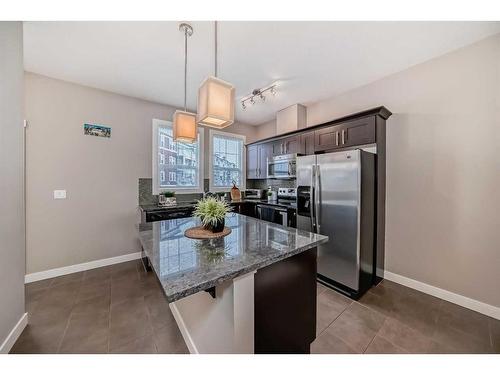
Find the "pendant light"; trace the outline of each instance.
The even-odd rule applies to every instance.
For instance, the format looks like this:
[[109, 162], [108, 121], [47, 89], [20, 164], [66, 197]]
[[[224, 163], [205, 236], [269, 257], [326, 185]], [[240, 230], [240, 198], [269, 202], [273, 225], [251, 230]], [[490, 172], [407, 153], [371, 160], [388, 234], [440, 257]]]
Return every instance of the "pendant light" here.
[[215, 76], [209, 76], [200, 86], [198, 94], [198, 106], [197, 108], [198, 124], [221, 129], [231, 125], [234, 121], [234, 104], [235, 88], [229, 83], [217, 78], [217, 21], [214, 22], [215, 56]]
[[178, 142], [193, 143], [197, 141], [197, 129], [196, 114], [194, 113], [187, 112], [187, 38], [193, 34], [193, 29], [188, 23], [182, 23], [178, 26], [180, 31], [184, 32], [185, 43], [184, 82], [184, 111], [176, 110], [173, 117], [173, 140]]

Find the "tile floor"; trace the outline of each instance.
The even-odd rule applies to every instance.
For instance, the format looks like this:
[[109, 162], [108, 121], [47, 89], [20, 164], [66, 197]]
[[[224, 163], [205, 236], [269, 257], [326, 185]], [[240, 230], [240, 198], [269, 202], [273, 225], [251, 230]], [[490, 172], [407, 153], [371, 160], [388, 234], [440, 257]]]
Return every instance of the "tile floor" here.
[[153, 272], [145, 273], [139, 260], [115, 265], [32, 283], [26, 285], [26, 306], [29, 316], [29, 324], [12, 349], [10, 353], [189, 353]]
[[[26, 285], [26, 303], [30, 323], [12, 349], [10, 353], [189, 353], [154, 274], [144, 274], [140, 261], [134, 261], [32, 283]], [[311, 353], [500, 353], [500, 321], [485, 316], [439, 299], [387, 281], [383, 282], [355, 302], [319, 284], [317, 288], [318, 298], [317, 337], [311, 347]]]
[[318, 300], [317, 337], [311, 347], [311, 353], [420, 353], [436, 354], [455, 353], [500, 353], [500, 321], [494, 319], [445, 301], [385, 280], [369, 291], [358, 301], [353, 301], [319, 284], [317, 288]]

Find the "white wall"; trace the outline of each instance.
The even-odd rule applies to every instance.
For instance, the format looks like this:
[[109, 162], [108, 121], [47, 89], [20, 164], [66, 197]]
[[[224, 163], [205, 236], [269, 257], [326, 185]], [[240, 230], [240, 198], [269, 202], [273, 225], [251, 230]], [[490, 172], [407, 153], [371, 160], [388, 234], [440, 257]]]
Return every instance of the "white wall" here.
[[[152, 139], [152, 118], [171, 120], [175, 108], [111, 93], [26, 72], [25, 79], [25, 95], [26, 117], [30, 123], [27, 133], [27, 273], [31, 273], [135, 252], [140, 250], [137, 234], [138, 177], [151, 177]], [[112, 127], [111, 138], [84, 136], [83, 123], [97, 123]], [[234, 123], [227, 131], [246, 134], [249, 140], [255, 139], [256, 128]], [[53, 189], [67, 189], [67, 200], [53, 200]]]
[[8, 351], [13, 342], [4, 342], [25, 313], [24, 294], [25, 252], [24, 229], [24, 181], [23, 120], [22, 112], [23, 94], [23, 39], [21, 22], [0, 22], [0, 174], [0, 322], [0, 350]]
[[386, 267], [388, 271], [493, 305], [500, 307], [500, 214], [500, 34], [333, 98], [308, 106], [308, 126], [381, 105], [385, 106], [395, 114], [387, 122]]

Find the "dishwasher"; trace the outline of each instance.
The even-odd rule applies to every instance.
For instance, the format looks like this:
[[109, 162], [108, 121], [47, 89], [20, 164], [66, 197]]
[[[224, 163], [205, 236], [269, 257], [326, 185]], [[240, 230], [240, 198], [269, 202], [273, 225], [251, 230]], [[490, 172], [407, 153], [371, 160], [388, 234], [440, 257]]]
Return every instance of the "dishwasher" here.
[[265, 204], [257, 204], [257, 217], [262, 220], [286, 226], [290, 226], [289, 220], [288, 209], [286, 208], [269, 205]]

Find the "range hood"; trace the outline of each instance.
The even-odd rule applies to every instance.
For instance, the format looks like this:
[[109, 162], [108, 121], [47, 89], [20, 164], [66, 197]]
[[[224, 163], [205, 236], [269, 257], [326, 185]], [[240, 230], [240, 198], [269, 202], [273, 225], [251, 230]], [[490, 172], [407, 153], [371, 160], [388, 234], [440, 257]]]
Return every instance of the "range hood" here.
[[295, 104], [277, 112], [276, 119], [276, 134], [278, 135], [292, 131], [302, 129], [306, 127], [307, 117], [307, 108], [300, 104]]

